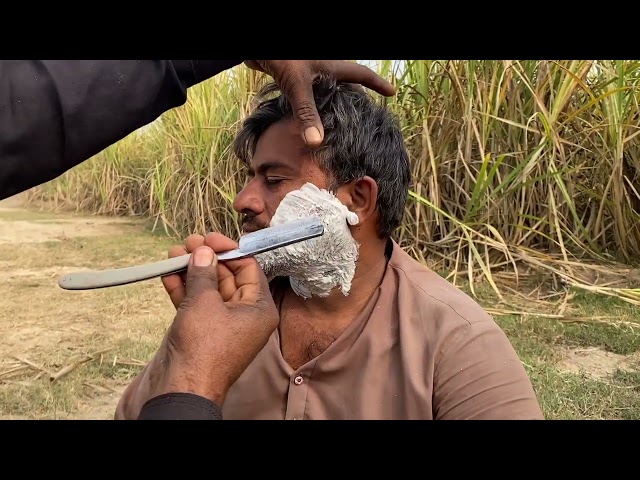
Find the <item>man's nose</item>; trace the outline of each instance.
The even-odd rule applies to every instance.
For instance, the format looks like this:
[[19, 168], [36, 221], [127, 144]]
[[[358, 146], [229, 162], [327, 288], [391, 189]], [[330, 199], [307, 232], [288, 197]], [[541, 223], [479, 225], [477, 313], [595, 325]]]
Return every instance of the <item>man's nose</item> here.
[[264, 203], [261, 196], [258, 191], [258, 190], [251, 181], [247, 186], [240, 191], [234, 200], [233, 205], [234, 210], [239, 213], [247, 214], [260, 215], [264, 209]]

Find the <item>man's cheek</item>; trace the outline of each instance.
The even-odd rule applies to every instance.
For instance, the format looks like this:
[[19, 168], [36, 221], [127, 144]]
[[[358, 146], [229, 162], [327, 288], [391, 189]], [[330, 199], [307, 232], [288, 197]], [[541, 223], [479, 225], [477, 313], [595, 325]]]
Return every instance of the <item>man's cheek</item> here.
[[289, 191], [293, 191], [295, 189], [291, 189], [286, 191], [281, 194], [275, 195], [268, 198], [265, 197], [265, 212], [269, 217], [264, 219], [268, 222], [271, 222], [271, 220], [275, 214], [280, 204], [286, 195]]

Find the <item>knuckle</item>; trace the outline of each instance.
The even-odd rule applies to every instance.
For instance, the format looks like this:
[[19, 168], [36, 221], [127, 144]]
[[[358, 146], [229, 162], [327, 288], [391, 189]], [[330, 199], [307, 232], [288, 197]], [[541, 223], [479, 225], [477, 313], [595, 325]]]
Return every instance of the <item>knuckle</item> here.
[[181, 304], [180, 309], [186, 312], [189, 312], [188, 315], [195, 315], [197, 316], [206, 314], [207, 311], [211, 311], [211, 307], [214, 301], [213, 292], [207, 289], [199, 289], [195, 291], [187, 292]]
[[204, 238], [202, 235], [198, 234], [192, 234], [187, 237], [186, 242], [198, 242], [203, 240]]
[[204, 236], [199, 234], [192, 234], [187, 237], [187, 238], [185, 242], [185, 247], [187, 251], [187, 252], [191, 252], [204, 243]]
[[296, 114], [301, 121], [306, 122], [315, 120], [316, 114], [316, 110], [314, 105], [307, 101], [302, 101], [298, 106], [296, 110]]
[[311, 82], [312, 75], [308, 68], [302, 65], [297, 65], [282, 69], [276, 79], [280, 89], [289, 94], [296, 90], [303, 85]]
[[334, 73], [336, 69], [335, 66], [336, 62], [332, 60], [322, 60], [314, 62], [314, 72], [318, 74], [326, 75], [330, 75]]
[[186, 294], [181, 301], [179, 309], [183, 312], [188, 313], [198, 309], [199, 305], [198, 304], [198, 297], [191, 294]]
[[171, 327], [167, 339], [167, 343], [170, 351], [183, 352], [191, 350], [190, 346], [193, 342], [193, 334], [187, 329], [185, 329], [183, 324], [174, 324]]
[[285, 93], [285, 94], [289, 94], [300, 83], [299, 76], [295, 71], [290, 70], [282, 72], [274, 77], [281, 91]]
[[210, 246], [215, 246], [222, 241], [227, 240], [229, 240], [229, 238], [222, 234], [218, 232], [210, 232], [204, 239], [204, 243]]
[[260, 315], [268, 320], [273, 320], [277, 321], [279, 317], [279, 313], [274, 303], [271, 295], [261, 291], [257, 294], [255, 306]]
[[237, 242], [219, 232], [212, 232], [207, 235], [204, 241], [205, 245], [209, 246], [216, 253], [232, 249], [238, 246]]

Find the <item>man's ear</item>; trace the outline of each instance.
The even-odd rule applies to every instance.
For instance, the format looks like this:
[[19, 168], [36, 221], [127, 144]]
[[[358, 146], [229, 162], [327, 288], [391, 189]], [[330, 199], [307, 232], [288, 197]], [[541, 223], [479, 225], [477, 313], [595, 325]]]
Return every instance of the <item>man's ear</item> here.
[[377, 183], [370, 176], [365, 176], [341, 186], [338, 190], [337, 195], [338, 199], [351, 211], [357, 215], [359, 219], [358, 226], [361, 226], [369, 221], [373, 220], [376, 216], [378, 190]]

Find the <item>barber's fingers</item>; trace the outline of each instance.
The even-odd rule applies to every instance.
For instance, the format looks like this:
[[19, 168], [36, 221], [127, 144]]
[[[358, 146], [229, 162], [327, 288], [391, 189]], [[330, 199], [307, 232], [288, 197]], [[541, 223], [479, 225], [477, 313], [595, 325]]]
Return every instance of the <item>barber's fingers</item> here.
[[[259, 302], [265, 295], [270, 296], [268, 282], [260, 266], [254, 257], [229, 261], [217, 262], [218, 290], [225, 302], [234, 302], [239, 301], [244, 303]], [[219, 233], [210, 233], [205, 238], [204, 243], [218, 253], [238, 248], [238, 243], [231, 239]]]
[[202, 299], [206, 300], [219, 297], [217, 267], [218, 263], [216, 253], [209, 247], [204, 245], [195, 249], [191, 255], [186, 276], [186, 291], [187, 295], [192, 300], [198, 302]]
[[198, 247], [204, 245], [204, 241], [205, 237], [202, 235], [197, 234], [189, 235], [185, 241], [185, 248], [188, 253], [194, 252]]
[[[176, 309], [180, 306], [186, 294], [185, 281], [186, 283], [186, 272], [183, 272], [161, 277], [163, 285], [173, 304]], [[185, 244], [171, 247], [168, 254], [169, 259], [191, 253], [204, 244], [205, 237], [197, 234], [192, 234], [185, 239]]]
[[[236, 301], [251, 302], [268, 293], [268, 281], [254, 258], [231, 261], [216, 262], [216, 286], [221, 296], [223, 301]], [[190, 235], [185, 242], [185, 246], [174, 246], [169, 251], [169, 258], [195, 252], [200, 246], [207, 246], [216, 253], [232, 250], [238, 247], [238, 243], [222, 234], [214, 232], [209, 234], [205, 237], [201, 235]], [[162, 283], [176, 309], [181, 305], [185, 298], [189, 282], [186, 272], [162, 277]]]
[[301, 128], [303, 139], [307, 145], [314, 148], [320, 146], [324, 138], [324, 128], [318, 113], [313, 94], [313, 81], [320, 75], [327, 75], [341, 82], [359, 84], [385, 96], [391, 96], [395, 94], [395, 89], [392, 84], [383, 78], [371, 69], [358, 63], [342, 60], [245, 60], [245, 64], [250, 68], [266, 73], [272, 76], [291, 104], [294, 116]]
[[224, 262], [224, 266], [232, 273], [234, 282], [234, 292], [230, 301], [253, 304], [262, 302], [271, 298], [269, 283], [262, 269], [254, 257], [250, 257], [237, 260], [229, 261]]
[[235, 249], [239, 246], [237, 242], [222, 234], [217, 232], [212, 232], [203, 237], [203, 244], [209, 246], [214, 252], [219, 253]]
[[[265, 278], [261, 268], [254, 257], [240, 259], [231, 261], [218, 262], [218, 276], [219, 288], [222, 288], [222, 282], [233, 283], [236, 289], [244, 286], [261, 284]], [[238, 248], [238, 243], [231, 239], [219, 233], [216, 232], [207, 234], [204, 241], [206, 245], [213, 249], [216, 253], [220, 253]]]
[[[224, 301], [229, 301], [234, 298], [238, 289], [235, 275], [233, 271], [229, 269], [227, 260], [223, 262], [218, 262], [217, 270], [218, 278], [218, 289]], [[205, 244], [218, 253], [238, 248], [238, 243], [219, 233], [215, 232], [208, 234], [205, 238]]]
[[280, 82], [280, 88], [287, 97], [292, 107], [293, 115], [298, 122], [302, 129], [304, 142], [311, 146], [318, 146], [322, 143], [324, 136], [323, 124], [317, 111], [313, 91], [313, 75], [311, 71], [307, 69], [294, 69], [283, 72]]
[[371, 69], [363, 65], [347, 61], [332, 61], [333, 67], [330, 72], [337, 80], [342, 82], [359, 84], [377, 92], [378, 93], [385, 96], [392, 96], [397, 92], [394, 86]]
[[348, 61], [318, 61], [313, 63], [309, 62], [307, 69], [290, 69], [283, 72], [279, 83], [281, 89], [290, 101], [294, 115], [303, 129], [303, 138], [307, 145], [318, 147], [324, 139], [324, 132], [323, 125], [317, 110], [313, 93], [313, 80], [320, 73], [331, 76], [340, 82], [346, 83], [359, 84], [385, 96], [391, 96], [395, 94], [395, 89], [393, 85], [366, 66]]
[[[182, 302], [186, 294], [186, 291], [184, 283], [186, 278], [184, 273], [177, 273], [170, 275], [161, 277], [161, 281], [175, 308], [177, 309]], [[174, 246], [169, 251], [169, 258], [173, 258], [178, 256], [185, 255], [189, 253], [184, 246]]]

